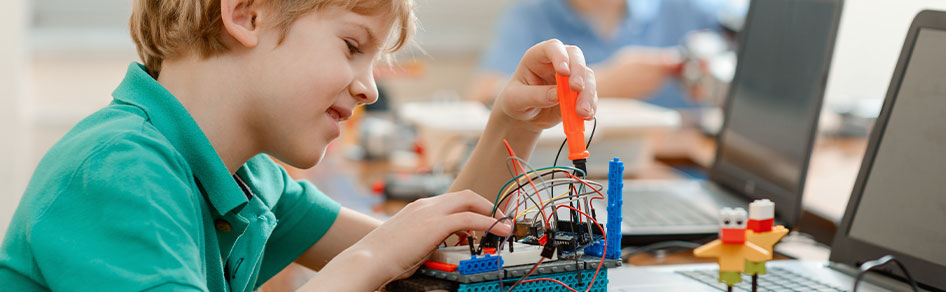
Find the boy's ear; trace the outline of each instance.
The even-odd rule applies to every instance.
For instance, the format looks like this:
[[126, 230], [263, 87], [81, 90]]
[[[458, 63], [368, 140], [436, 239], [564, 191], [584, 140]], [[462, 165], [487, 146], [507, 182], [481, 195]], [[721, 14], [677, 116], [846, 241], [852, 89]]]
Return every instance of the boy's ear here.
[[251, 48], [256, 46], [259, 40], [260, 34], [259, 18], [261, 14], [258, 8], [248, 5], [245, 0], [221, 0], [221, 20], [228, 34], [245, 47]]

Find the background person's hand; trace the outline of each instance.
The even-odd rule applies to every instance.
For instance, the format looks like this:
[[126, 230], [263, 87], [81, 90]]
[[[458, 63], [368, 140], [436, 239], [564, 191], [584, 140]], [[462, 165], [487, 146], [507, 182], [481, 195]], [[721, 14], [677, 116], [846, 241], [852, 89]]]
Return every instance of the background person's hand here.
[[[486, 230], [504, 215], [497, 211], [497, 218], [489, 217], [493, 204], [478, 194], [468, 190], [417, 200], [409, 204], [394, 216], [336, 257], [320, 273], [324, 278], [307, 283], [308, 287], [337, 291], [326, 288], [333, 287], [330, 281], [337, 275], [343, 277], [335, 280], [351, 279], [355, 281], [343, 283], [352, 291], [359, 290], [376, 289], [392, 280], [410, 276], [439, 244], [455, 232], [466, 230]], [[502, 236], [508, 235], [513, 231], [507, 220], [495, 225], [490, 232]], [[355, 289], [351, 286], [356, 282], [361, 283], [356, 286], [368, 289]]]
[[569, 87], [579, 93], [576, 105], [576, 113], [581, 117], [587, 120], [593, 119], [597, 106], [597, 100], [596, 81], [594, 72], [586, 66], [584, 56], [578, 47], [564, 45], [560, 40], [552, 39], [538, 44], [529, 49], [522, 58], [518, 67], [503, 90], [499, 95], [494, 106], [494, 111], [501, 111], [513, 119], [524, 122], [536, 130], [540, 130], [551, 127], [561, 121], [561, 115], [558, 103], [555, 79], [555, 73], [565, 76], [569, 76]]
[[600, 96], [609, 97], [620, 97], [641, 98], [648, 97], [660, 88], [666, 80], [678, 74], [681, 68], [681, 56], [675, 49], [662, 48], [626, 47], [617, 53], [608, 60], [602, 63], [601, 67], [596, 70], [598, 83], [598, 91]]

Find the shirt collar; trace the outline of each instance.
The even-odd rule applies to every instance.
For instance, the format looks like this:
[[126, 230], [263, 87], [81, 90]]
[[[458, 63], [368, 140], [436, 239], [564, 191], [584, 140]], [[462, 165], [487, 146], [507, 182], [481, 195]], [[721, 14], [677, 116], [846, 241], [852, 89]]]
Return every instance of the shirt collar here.
[[[658, 5], [660, 0], [628, 0], [626, 7], [626, 16], [618, 25], [618, 30], [632, 30], [636, 27], [642, 26], [651, 21], [656, 17]], [[581, 27], [588, 33], [594, 34], [596, 33], [589, 22], [581, 16], [568, 0], [554, 0], [546, 2], [549, 4], [548, 9], [551, 9], [553, 15], [557, 15], [561, 19], [553, 19], [553, 25], [563, 25], [572, 29]], [[565, 23], [559, 24], [554, 22], [561, 21]]]
[[219, 215], [224, 215], [249, 201], [203, 132], [183, 105], [168, 91], [146, 72], [143, 65], [133, 62], [129, 67], [124, 79], [112, 94], [115, 100], [141, 108], [147, 114], [146, 118], [158, 131], [164, 135], [173, 146], [184, 158], [191, 168], [200, 186]]

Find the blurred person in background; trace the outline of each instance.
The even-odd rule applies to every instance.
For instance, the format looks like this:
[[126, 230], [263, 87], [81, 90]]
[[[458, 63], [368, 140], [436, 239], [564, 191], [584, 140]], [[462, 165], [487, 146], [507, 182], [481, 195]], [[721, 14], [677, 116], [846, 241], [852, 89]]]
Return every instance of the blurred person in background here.
[[469, 97], [489, 104], [498, 94], [504, 80], [513, 73], [523, 52], [538, 41], [553, 38], [581, 47], [588, 64], [596, 71], [598, 95], [604, 97], [625, 97], [645, 99], [654, 104], [672, 108], [689, 108], [698, 106], [675, 81], [669, 82], [678, 74], [682, 61], [677, 47], [688, 33], [697, 30], [721, 30], [716, 14], [732, 7], [722, 0], [521, 0], [513, 3], [501, 18], [493, 38], [481, 60], [469, 92]]

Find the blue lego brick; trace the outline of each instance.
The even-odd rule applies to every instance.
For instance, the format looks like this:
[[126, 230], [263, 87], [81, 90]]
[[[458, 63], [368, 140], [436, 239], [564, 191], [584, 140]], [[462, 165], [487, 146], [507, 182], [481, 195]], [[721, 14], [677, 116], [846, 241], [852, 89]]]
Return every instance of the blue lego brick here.
[[[590, 269], [581, 271], [581, 282], [576, 272], [565, 272], [561, 273], [537, 275], [527, 278], [528, 280], [541, 278], [558, 280], [572, 288], [580, 291], [584, 291], [594, 275], [595, 269]], [[502, 291], [500, 289], [498, 281], [492, 281], [469, 284], [461, 284], [457, 292], [504, 292], [518, 279], [504, 279], [504, 287]], [[537, 281], [521, 284], [511, 291], [516, 292], [531, 292], [554, 291], [568, 291], [559, 284], [549, 281]], [[608, 282], [607, 269], [602, 267], [589, 292], [606, 292]]]
[[584, 253], [587, 255], [591, 255], [600, 257], [603, 256], [604, 252], [604, 240], [599, 240], [592, 245], [584, 249]]
[[471, 259], [460, 261], [457, 269], [461, 274], [466, 275], [501, 270], [503, 265], [503, 261], [501, 256], [493, 256], [489, 254], [486, 254], [478, 259], [476, 255], [472, 255]]
[[619, 259], [621, 254], [620, 250], [621, 246], [621, 232], [623, 195], [623, 183], [624, 163], [615, 157], [609, 164], [608, 184], [607, 195], [608, 193], [607, 210], [608, 220], [606, 224], [607, 235], [607, 239], [609, 243], [605, 252], [605, 257], [609, 259]]

